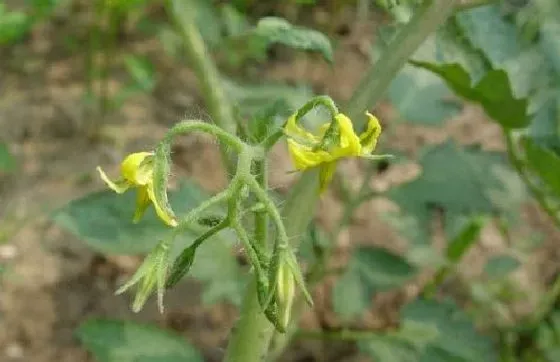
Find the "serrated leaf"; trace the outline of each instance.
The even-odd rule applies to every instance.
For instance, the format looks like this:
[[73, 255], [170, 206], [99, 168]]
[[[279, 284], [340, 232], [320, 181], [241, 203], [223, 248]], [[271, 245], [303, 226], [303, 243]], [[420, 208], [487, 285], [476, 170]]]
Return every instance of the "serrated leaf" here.
[[430, 125], [440, 125], [446, 120], [456, 114], [462, 108], [460, 103], [453, 100], [453, 94], [443, 81], [438, 77], [427, 70], [406, 66], [391, 83], [388, 95], [390, 100], [397, 109], [402, 117], [411, 122], [419, 124]]
[[529, 138], [524, 138], [523, 144], [528, 163], [528, 165], [551, 190], [553, 190], [556, 195], [560, 197], [560, 156], [551, 150], [540, 146], [531, 139]]
[[511, 256], [505, 255], [500, 255], [492, 257], [488, 260], [484, 268], [485, 274], [492, 278], [501, 278], [506, 276], [517, 269], [521, 265], [520, 261], [516, 258]]
[[459, 64], [439, 64], [417, 61], [410, 61], [413, 65], [427, 69], [441, 76], [447, 83], [457, 94], [466, 99], [480, 104], [488, 115], [502, 126], [506, 128], [521, 128], [526, 127], [529, 123], [529, 119], [527, 107], [528, 103], [527, 99], [519, 99], [514, 96], [508, 75], [504, 70], [494, 70], [487, 72], [481, 80], [473, 87], [470, 86], [471, 82], [470, 76]]
[[9, 150], [7, 145], [4, 143], [0, 142], [0, 172], [13, 172], [16, 168], [16, 161], [14, 157]]
[[[67, 230], [99, 252], [111, 254], [134, 254], [147, 253], [161, 240], [168, 238], [174, 230], [164, 225], [156, 216], [153, 208], [149, 208], [139, 224], [133, 224], [132, 219], [136, 201], [135, 192], [131, 191], [118, 195], [110, 191], [100, 191], [73, 201], [53, 214], [52, 218], [61, 227]], [[190, 270], [191, 276], [207, 284], [203, 295], [204, 303], [214, 303], [224, 298], [238, 305], [241, 299], [241, 289], [245, 276], [231, 252], [235, 239], [231, 233], [225, 230], [198, 248], [194, 262]], [[169, 194], [170, 201], [178, 216], [183, 215], [208, 197], [202, 189], [193, 183], [183, 183], [178, 190]], [[203, 230], [190, 230], [176, 237], [173, 247], [172, 256], [174, 257], [193, 241], [195, 237], [201, 234]], [[223, 215], [225, 211], [221, 209], [212, 209], [211, 213]]]
[[515, 25], [506, 21], [503, 17], [499, 5], [490, 4], [492, 5], [481, 6], [459, 12], [456, 16], [458, 25], [463, 29], [465, 35], [473, 46], [481, 50], [490, 61], [494, 68], [498, 68], [506, 61], [517, 56], [521, 50], [521, 46], [518, 41], [517, 32]]
[[335, 310], [341, 317], [346, 319], [354, 317], [360, 314], [366, 308], [370, 305], [372, 296], [377, 292], [384, 291], [401, 286], [412, 278], [416, 273], [416, 268], [411, 265], [402, 257], [392, 253], [383, 248], [373, 247], [360, 247], [354, 252], [345, 272], [335, 285], [333, 289], [333, 306]]
[[98, 362], [203, 362], [202, 355], [189, 343], [180, 336], [153, 326], [126, 321], [108, 320], [90, 320], [81, 324], [76, 333], [79, 340], [95, 357]]
[[326, 60], [331, 63], [333, 62], [333, 51], [330, 41], [326, 35], [314, 30], [292, 25], [283, 18], [273, 17], [265, 17], [258, 22], [253, 33], [266, 40], [268, 44], [282, 44], [295, 49], [309, 51], [315, 51], [321, 53]]

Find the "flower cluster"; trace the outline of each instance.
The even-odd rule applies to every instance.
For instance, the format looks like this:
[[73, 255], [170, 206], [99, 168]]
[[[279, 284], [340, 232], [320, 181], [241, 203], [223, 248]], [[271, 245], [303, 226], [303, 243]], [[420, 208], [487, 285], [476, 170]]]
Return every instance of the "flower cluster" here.
[[362, 134], [357, 135], [353, 127], [352, 122], [345, 114], [339, 113], [334, 116], [334, 122], [328, 122], [322, 125], [316, 134], [312, 134], [297, 124], [296, 114], [292, 115], [285, 124], [284, 131], [287, 137], [288, 147], [296, 169], [302, 171], [314, 167], [320, 167], [320, 186], [323, 191], [331, 180], [336, 168], [336, 161], [348, 157], [368, 157], [375, 149], [381, 130], [381, 126], [377, 118], [367, 112], [368, 122], [367, 128]]

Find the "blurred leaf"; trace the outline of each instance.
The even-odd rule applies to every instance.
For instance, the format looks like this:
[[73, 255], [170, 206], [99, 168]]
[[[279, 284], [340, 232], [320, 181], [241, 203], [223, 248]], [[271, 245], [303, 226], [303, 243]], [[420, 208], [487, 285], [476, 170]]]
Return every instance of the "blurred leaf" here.
[[90, 320], [81, 324], [76, 332], [78, 338], [95, 357], [98, 362], [203, 362], [202, 356], [193, 346], [178, 335], [154, 326], [140, 324], [128, 321], [106, 320]]
[[523, 143], [529, 167], [534, 171], [545, 184], [553, 190], [556, 195], [560, 197], [560, 156], [548, 149], [541, 147], [529, 138], [524, 138]]
[[[389, 197], [399, 204], [403, 213], [415, 217], [423, 231], [423, 235], [429, 235], [427, 230], [431, 217], [430, 209], [434, 207], [441, 207], [447, 212], [458, 214], [491, 213], [500, 210], [495, 201], [496, 192], [504, 188], [503, 183], [496, 174], [496, 168], [504, 164], [504, 158], [502, 154], [482, 151], [479, 147], [461, 147], [450, 141], [442, 144], [425, 148], [419, 161], [422, 167], [422, 173], [417, 179], [392, 189], [388, 193]], [[418, 241], [427, 241], [428, 237], [417, 238]]]
[[529, 119], [527, 109], [527, 100], [514, 98], [507, 73], [502, 70], [493, 70], [488, 72], [475, 87], [470, 87], [471, 81], [469, 74], [459, 64], [437, 64], [425, 62], [411, 61], [413, 65], [427, 69], [441, 76], [457, 94], [471, 101], [479, 103], [483, 106], [486, 113], [501, 125], [506, 128], [519, 128], [526, 127], [529, 123]]
[[488, 275], [488, 277], [493, 278], [501, 278], [506, 276], [517, 269], [521, 264], [517, 259], [511, 256], [505, 255], [498, 255], [490, 258], [487, 262], [484, 268], [484, 273]]
[[334, 287], [332, 296], [334, 309], [342, 318], [347, 319], [358, 316], [362, 312], [371, 305], [371, 299], [376, 292], [383, 291], [398, 287], [410, 280], [416, 273], [416, 269], [408, 263], [405, 259], [382, 248], [374, 247], [361, 247], [355, 250], [345, 272], [337, 282]]
[[256, 35], [266, 40], [268, 44], [272, 44], [279, 43], [295, 49], [320, 52], [327, 61], [333, 63], [333, 50], [329, 38], [320, 32], [302, 27], [292, 25], [284, 19], [276, 17], [265, 17], [258, 22], [254, 31]]
[[461, 229], [458, 234], [449, 241], [446, 252], [448, 260], [453, 263], [456, 263], [461, 260], [462, 256], [468, 251], [473, 244], [477, 242], [482, 229], [486, 222], [486, 219], [482, 217], [474, 217], [469, 220]]
[[7, 11], [5, 3], [0, 3], [0, 45], [9, 44], [22, 38], [28, 31], [31, 25], [31, 20], [25, 13], [17, 11]]
[[[132, 218], [136, 201], [135, 192], [131, 191], [118, 195], [111, 191], [103, 191], [94, 193], [73, 201], [53, 214], [54, 221], [60, 226], [83, 240], [94, 249], [102, 253], [117, 254], [137, 254], [149, 252], [159, 241], [168, 237], [174, 231], [162, 223], [156, 216], [151, 206], [141, 221], [134, 225]], [[207, 303], [212, 303], [226, 298], [236, 304], [240, 302], [241, 290], [245, 275], [242, 271], [231, 251], [235, 238], [226, 229], [198, 248], [195, 260], [189, 275], [208, 284], [204, 290], [203, 300]], [[177, 191], [170, 193], [169, 198], [174, 210], [178, 215], [182, 215], [207, 198], [203, 190], [193, 183], [184, 183]], [[200, 234], [202, 230], [191, 230], [175, 238], [172, 257], [176, 256]], [[225, 214], [224, 209], [209, 210], [215, 214]]]
[[560, 23], [557, 18], [555, 19], [552, 18], [545, 21], [541, 24], [540, 29], [541, 42], [542, 50], [552, 66], [559, 79], [560, 77]]
[[155, 86], [155, 73], [153, 64], [146, 58], [139, 57], [137, 56], [127, 55], [124, 60], [126, 69], [136, 85], [142, 90], [146, 92], [151, 92]]
[[481, 6], [459, 12], [456, 16], [457, 22], [463, 30], [465, 35], [473, 46], [481, 50], [489, 60], [494, 68], [499, 68], [506, 61], [517, 56], [521, 52], [521, 47], [518, 41], [517, 32], [515, 25], [504, 20], [499, 5], [491, 5]]
[[13, 172], [16, 168], [17, 165], [14, 157], [9, 150], [7, 145], [4, 143], [0, 142], [0, 172]]
[[497, 361], [497, 356], [490, 339], [478, 334], [468, 316], [453, 303], [447, 300], [442, 303], [433, 301], [417, 300], [403, 307], [400, 328], [395, 332], [390, 332], [386, 335], [358, 342], [361, 350], [380, 362], [490, 362]]
[[424, 351], [423, 355], [419, 360], [424, 362], [439, 361], [462, 361], [466, 362], [493, 361], [497, 361], [497, 356], [491, 339], [483, 336], [477, 333], [472, 322], [464, 312], [458, 308], [456, 304], [448, 300], [441, 302], [422, 300], [417, 300], [405, 306], [402, 312], [401, 322], [406, 322], [413, 321], [417, 323], [423, 323], [434, 326], [439, 332], [439, 338], [432, 343], [430, 347]]
[[446, 120], [456, 114], [462, 107], [458, 101], [453, 101], [453, 94], [441, 79], [430, 72], [423, 69], [406, 66], [391, 83], [388, 94], [391, 101], [397, 109], [402, 117], [411, 122], [420, 124], [431, 125], [440, 125]]
[[553, 149], [558, 154], [560, 154], [560, 83], [559, 88], [552, 90], [543, 90], [538, 100], [533, 99], [534, 102], [537, 103], [533, 118], [529, 128], [529, 132], [531, 139], [540, 146]]

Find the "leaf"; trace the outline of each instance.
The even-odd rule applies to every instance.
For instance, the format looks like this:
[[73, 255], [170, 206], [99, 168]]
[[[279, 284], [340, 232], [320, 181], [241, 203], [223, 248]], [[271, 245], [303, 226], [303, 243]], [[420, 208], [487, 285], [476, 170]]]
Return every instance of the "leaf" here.
[[456, 304], [448, 300], [441, 302], [422, 300], [417, 300], [405, 306], [402, 312], [401, 323], [410, 322], [421, 323], [431, 325], [439, 330], [439, 338], [432, 342], [429, 348], [424, 351], [420, 361], [462, 361], [466, 362], [493, 361], [497, 361], [497, 356], [493, 345], [491, 339], [483, 336], [477, 332], [468, 316], [456, 306]]
[[448, 260], [453, 263], [460, 261], [462, 257], [478, 239], [482, 229], [486, 222], [486, 219], [482, 217], [474, 217], [467, 222], [460, 230], [458, 234], [449, 241], [446, 252]]
[[29, 30], [31, 26], [31, 19], [25, 13], [17, 11], [7, 11], [6, 7], [4, 3], [0, 3], [0, 45], [8, 44], [16, 41], [22, 38]]
[[560, 78], [560, 22], [557, 20], [552, 18], [548, 19], [541, 24], [540, 29], [541, 42], [540, 43], [542, 50], [550, 63], [556, 75]]
[[[60, 226], [80, 238], [97, 251], [110, 254], [137, 254], [149, 252], [160, 240], [168, 238], [173, 230], [162, 223], [150, 206], [140, 223], [134, 225], [132, 218], [135, 206], [135, 192], [131, 191], [118, 195], [110, 191], [103, 191], [94, 193], [73, 201], [53, 214], [52, 219]], [[209, 304], [225, 299], [237, 304], [241, 301], [241, 288], [245, 276], [231, 252], [235, 239], [230, 231], [224, 230], [198, 248], [194, 262], [190, 272], [191, 276], [207, 284], [203, 296], [204, 302]], [[179, 189], [169, 195], [173, 208], [180, 216], [197, 205], [208, 197], [201, 188], [193, 183], [183, 183]], [[173, 246], [172, 257], [176, 256], [186, 247], [191, 244], [195, 237], [201, 234], [203, 230], [190, 230], [177, 237]], [[208, 211], [214, 214], [225, 214], [224, 210], [217, 209]]]
[[415, 123], [429, 125], [440, 125], [447, 119], [451, 117], [461, 110], [461, 105], [452, 99], [453, 94], [441, 79], [428, 71], [423, 69], [406, 66], [397, 76], [392, 82], [389, 88], [389, 98], [400, 114], [403, 117], [408, 121]]
[[405, 259], [382, 248], [374, 247], [360, 247], [354, 252], [345, 272], [335, 285], [333, 289], [333, 302], [335, 311], [343, 318], [347, 319], [357, 316], [367, 308], [371, 303], [371, 299], [376, 292], [384, 291], [401, 286], [412, 278], [416, 273], [416, 269], [408, 263]]
[[556, 195], [560, 197], [560, 156], [551, 150], [540, 146], [531, 139], [529, 138], [524, 138], [522, 142], [524, 147], [529, 167], [535, 172], [544, 183], [554, 191]]
[[7, 145], [4, 143], [0, 142], [0, 172], [11, 172], [15, 171], [17, 165], [14, 157], [10, 152]]
[[501, 255], [492, 257], [488, 260], [484, 268], [484, 272], [491, 278], [502, 278], [506, 276], [517, 269], [521, 264], [517, 259], [511, 256], [505, 255]]
[[495, 201], [495, 192], [504, 189], [503, 183], [495, 172], [504, 165], [504, 156], [498, 153], [482, 151], [478, 146], [463, 147], [456, 145], [452, 140], [442, 144], [428, 147], [424, 150], [420, 160], [422, 171], [421, 175], [416, 179], [390, 190], [388, 194], [401, 208], [404, 212], [415, 217], [425, 227], [430, 219], [430, 210], [433, 206], [442, 208], [447, 212], [462, 214], [492, 213], [500, 210]]
[[415, 61], [410, 61], [413, 65], [427, 69], [441, 76], [454, 91], [459, 95], [471, 101], [479, 103], [483, 107], [487, 114], [505, 128], [521, 128], [525, 127], [529, 124], [529, 120], [527, 106], [528, 102], [527, 99], [518, 99], [514, 96], [507, 73], [502, 70], [494, 70], [487, 72], [483, 78], [473, 87], [470, 86], [471, 82], [470, 76], [463, 67], [457, 64], [436, 64], [427, 62]]
[[90, 320], [81, 324], [77, 330], [76, 334], [81, 343], [93, 354], [98, 362], [203, 362], [202, 355], [189, 343], [180, 336], [153, 326], [126, 321], [108, 320]]
[[481, 50], [489, 60], [494, 68], [499, 68], [504, 62], [517, 56], [521, 50], [521, 46], [518, 41], [517, 32], [515, 25], [504, 20], [499, 5], [488, 5], [486, 6], [481, 6], [459, 12], [456, 16], [457, 23], [463, 30], [465, 35], [473, 46]]
[[309, 51], [315, 51], [320, 53], [329, 63], [333, 63], [333, 51], [329, 38], [322, 33], [314, 30], [292, 25], [283, 18], [273, 17], [265, 17], [258, 21], [253, 33], [266, 40], [268, 44], [282, 44], [295, 49]]

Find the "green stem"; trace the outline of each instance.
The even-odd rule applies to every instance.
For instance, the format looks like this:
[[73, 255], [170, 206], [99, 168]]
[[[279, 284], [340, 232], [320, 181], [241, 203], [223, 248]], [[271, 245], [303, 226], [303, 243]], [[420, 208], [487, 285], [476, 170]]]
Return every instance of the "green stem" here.
[[237, 137], [225, 131], [218, 126], [198, 120], [189, 120], [185, 121], [182, 121], [173, 126], [167, 133], [164, 142], [170, 143], [175, 136], [192, 132], [200, 132], [207, 133], [217, 138], [228, 146], [232, 148], [239, 153], [244, 150], [245, 144]]
[[455, 0], [426, 0], [415, 12], [411, 20], [399, 32], [379, 59], [367, 72], [349, 100], [346, 108], [348, 116], [353, 120], [357, 119], [366, 110], [376, 105], [381, 99], [395, 75], [406, 63], [416, 50], [424, 41], [432, 33], [452, 14], [459, 1]]
[[106, 32], [104, 38], [104, 44], [103, 62], [100, 89], [100, 109], [101, 113], [100, 115], [102, 120], [105, 118], [108, 112], [110, 104], [109, 85], [110, 72], [113, 60], [115, 56], [114, 52], [116, 37], [116, 33], [118, 28], [117, 17], [110, 4], [103, 4], [104, 8], [106, 25]]
[[[397, 73], [406, 63], [416, 50], [425, 40], [431, 34], [452, 14], [458, 2], [457, 0], [426, 0], [415, 13], [410, 22], [405, 25], [376, 63], [372, 65], [361, 82], [355, 90], [345, 109], [349, 117], [354, 120], [359, 118], [363, 111], [376, 105], [381, 99], [390, 83]], [[292, 325], [285, 334], [276, 336], [270, 356], [271, 361], [277, 359], [288, 344], [295, 330]], [[299, 297], [295, 302], [292, 313], [296, 321], [304, 310], [305, 304]], [[311, 268], [318, 271], [325, 269], [319, 265]], [[306, 227], [310, 219], [305, 219], [305, 223]], [[299, 230], [306, 230], [298, 225]], [[324, 263], [326, 258], [318, 263]], [[288, 220], [285, 225], [290, 226]], [[301, 208], [301, 202], [297, 205]]]
[[[197, 27], [195, 10], [197, 7], [193, 0], [168, 0], [168, 4], [170, 9], [170, 13], [180, 31], [187, 55], [190, 61], [190, 65], [196, 74], [198, 79], [213, 122], [222, 129], [231, 134], [236, 134], [237, 127], [235, 121], [231, 105], [224, 91], [223, 83], [216, 67], [206, 48], [202, 37]], [[223, 161], [229, 174], [233, 174], [235, 163], [228, 153], [225, 147], [221, 145], [221, 150]]]
[[[232, 332], [224, 361], [229, 362], [246, 362], [261, 361], [266, 358], [274, 329], [272, 325], [263, 314], [257, 296], [257, 285], [254, 277], [250, 282], [244, 297], [239, 318]], [[283, 208], [281, 218], [285, 220], [286, 234], [292, 243], [293, 247], [297, 247], [300, 238], [304, 233], [313, 216], [319, 196], [318, 190], [319, 182], [317, 169], [305, 172], [292, 189]]]
[[[268, 244], [268, 212], [256, 212], [254, 217], [255, 227], [255, 236], [258, 243], [264, 248], [266, 248]], [[261, 188], [265, 190], [268, 188], [268, 164], [266, 158], [262, 158], [254, 161], [254, 170], [256, 181]]]
[[557, 227], [560, 227], [560, 219], [555, 209], [548, 201], [546, 194], [536, 185], [531, 180], [527, 171], [527, 166], [525, 162], [517, 152], [513, 139], [512, 130], [504, 130], [506, 145], [509, 159], [519, 175], [542, 208], [550, 217]]
[[230, 188], [223, 191], [200, 203], [197, 207], [193, 209], [183, 217], [179, 224], [174, 230], [174, 235], [177, 235], [183, 233], [188, 230], [192, 230], [193, 226], [193, 222], [195, 222], [197, 217], [203, 212], [208, 209], [220, 203], [226, 201], [231, 195]]

